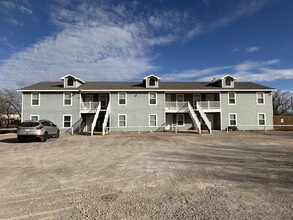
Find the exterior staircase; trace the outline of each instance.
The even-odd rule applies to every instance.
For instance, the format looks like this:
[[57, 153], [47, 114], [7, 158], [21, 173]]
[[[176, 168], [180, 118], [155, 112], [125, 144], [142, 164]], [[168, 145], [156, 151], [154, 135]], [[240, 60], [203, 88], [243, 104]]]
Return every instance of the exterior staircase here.
[[104, 121], [102, 127], [102, 135], [105, 135], [107, 127], [109, 117], [110, 113], [110, 102], [109, 102], [107, 107], [105, 117], [104, 116]]
[[194, 110], [189, 102], [188, 103], [188, 111], [191, 118], [195, 126], [197, 127], [199, 134], [201, 134], [201, 123], [198, 118], [194, 111]]
[[212, 133], [211, 124], [211, 123], [207, 117], [207, 116], [204, 112], [202, 108], [198, 102], [197, 101], [196, 108], [197, 106], [197, 111], [198, 111], [201, 117], [205, 123], [207, 127], [210, 134]]
[[101, 102], [99, 102], [96, 112], [94, 116], [93, 123], [92, 121], [91, 128], [91, 136], [93, 136], [93, 133], [97, 122], [97, 118], [98, 119], [101, 108]]

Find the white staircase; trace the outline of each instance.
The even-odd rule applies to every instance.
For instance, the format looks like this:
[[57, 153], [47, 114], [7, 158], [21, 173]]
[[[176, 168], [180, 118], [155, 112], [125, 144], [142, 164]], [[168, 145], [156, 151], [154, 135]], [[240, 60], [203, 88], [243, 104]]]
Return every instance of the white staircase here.
[[108, 121], [110, 113], [110, 101], [107, 107], [105, 116], [102, 128], [102, 135], [105, 135]]
[[93, 121], [91, 125], [91, 136], [93, 136], [94, 129], [96, 125], [97, 119], [98, 119], [101, 108], [101, 102], [99, 102], [95, 115]]
[[198, 102], [197, 103], [197, 107], [196, 105], [198, 112], [199, 112], [201, 117], [204, 121], [207, 126], [208, 130], [210, 134], [212, 133], [211, 124], [211, 123], [207, 117], [207, 116], [204, 112], [202, 108]]
[[195, 126], [197, 127], [199, 134], [201, 134], [201, 124], [197, 116], [194, 111], [194, 110], [189, 102], [188, 103], [188, 111], [191, 118]]

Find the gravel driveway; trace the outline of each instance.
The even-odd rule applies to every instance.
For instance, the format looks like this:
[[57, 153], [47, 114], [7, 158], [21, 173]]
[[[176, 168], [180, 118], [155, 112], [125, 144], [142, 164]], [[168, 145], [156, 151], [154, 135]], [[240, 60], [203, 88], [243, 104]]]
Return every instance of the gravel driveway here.
[[138, 134], [134, 133], [112, 134], [106, 136], [64, 135], [58, 139], [54, 138], [50, 139], [45, 143], [37, 142], [17, 143], [15, 134], [0, 135], [0, 219], [138, 219], [293, 219], [293, 132], [269, 132], [265, 133], [239, 132], [216, 132], [211, 135], [160, 133], [152, 133]]

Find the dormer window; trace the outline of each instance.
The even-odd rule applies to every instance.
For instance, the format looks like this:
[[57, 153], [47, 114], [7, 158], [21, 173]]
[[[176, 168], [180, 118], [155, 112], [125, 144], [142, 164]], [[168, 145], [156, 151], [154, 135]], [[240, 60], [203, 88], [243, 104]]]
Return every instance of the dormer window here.
[[159, 83], [161, 78], [158, 77], [152, 74], [148, 76], [143, 79], [144, 84], [146, 88], [157, 88], [159, 87]]
[[63, 84], [64, 88], [77, 88], [83, 84], [84, 84], [86, 83], [82, 80], [70, 74], [68, 74], [64, 76], [59, 79], [63, 81]]
[[156, 86], [156, 79], [154, 78], [150, 78], [149, 81], [149, 86]]
[[230, 87], [232, 86], [232, 80], [230, 78], [226, 78], [225, 81], [225, 86]]
[[67, 86], [73, 86], [74, 80], [72, 77], [69, 77], [67, 80]]
[[234, 81], [238, 79], [230, 75], [227, 75], [223, 77], [218, 80], [217, 82], [221, 82], [222, 86], [222, 88], [234, 88]]

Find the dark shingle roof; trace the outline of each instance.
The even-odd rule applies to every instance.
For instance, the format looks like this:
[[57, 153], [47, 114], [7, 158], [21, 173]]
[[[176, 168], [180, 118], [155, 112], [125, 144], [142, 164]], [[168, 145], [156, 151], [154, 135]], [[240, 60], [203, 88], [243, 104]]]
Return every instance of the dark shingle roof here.
[[[20, 91], [46, 90], [46, 91], [63, 90], [70, 90], [68, 91], [77, 90], [135, 90], [147, 90], [145, 89], [152, 90], [229, 90], [232, 88], [222, 88], [218, 86], [212, 85], [207, 82], [160, 82], [159, 88], [145, 88], [144, 84], [140, 82], [87, 82], [77, 88], [63, 88], [63, 82], [41, 82], [36, 84], [20, 89]], [[252, 90], [256, 89], [257, 90], [265, 89], [263, 90], [273, 90], [273, 88], [250, 82], [235, 82], [233, 89], [245, 90], [247, 89]]]

